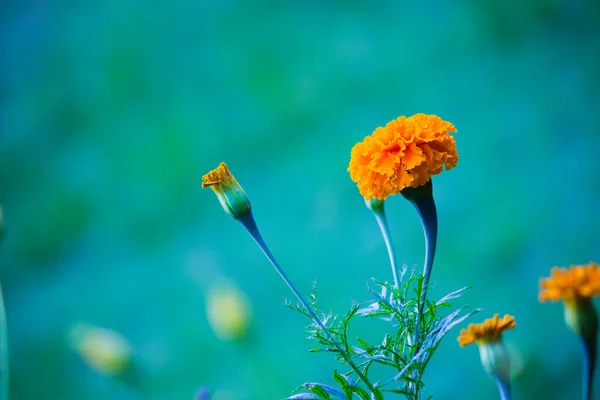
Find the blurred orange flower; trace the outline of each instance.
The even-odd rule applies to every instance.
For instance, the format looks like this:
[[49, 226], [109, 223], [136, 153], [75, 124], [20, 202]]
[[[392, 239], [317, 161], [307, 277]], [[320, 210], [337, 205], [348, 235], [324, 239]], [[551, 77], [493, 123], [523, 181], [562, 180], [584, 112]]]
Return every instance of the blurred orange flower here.
[[498, 313], [493, 318], [487, 319], [482, 324], [470, 324], [467, 329], [461, 330], [458, 340], [461, 347], [468, 345], [475, 342], [496, 342], [500, 340], [503, 332], [508, 329], [512, 329], [516, 327], [515, 318], [509, 315], [505, 315], [501, 320]]
[[407, 187], [417, 187], [425, 184], [432, 176], [440, 173], [444, 166], [447, 170], [456, 166], [458, 159], [455, 140], [449, 133], [456, 132], [455, 127], [450, 123], [434, 115], [416, 114], [410, 117], [401, 117], [388, 123], [385, 127], [379, 127], [369, 136], [365, 137], [364, 141], [358, 143], [352, 148], [350, 161], [348, 170], [353, 181], [357, 183], [360, 194], [368, 200], [373, 197], [383, 200], [390, 196], [398, 193]]
[[551, 272], [551, 277], [540, 279], [540, 289], [539, 298], [540, 302], [553, 301], [564, 301], [568, 303], [575, 302], [580, 299], [600, 296], [600, 267], [593, 261], [586, 265], [571, 265], [569, 269], [565, 268], [554, 267]]

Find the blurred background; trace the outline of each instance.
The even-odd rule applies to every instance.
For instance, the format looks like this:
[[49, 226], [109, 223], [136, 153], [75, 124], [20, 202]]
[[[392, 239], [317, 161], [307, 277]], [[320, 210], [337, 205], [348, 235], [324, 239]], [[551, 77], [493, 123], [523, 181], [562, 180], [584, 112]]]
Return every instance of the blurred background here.
[[[561, 304], [538, 304], [538, 280], [554, 267], [600, 260], [600, 168], [600, 2], [583, 0], [403, 1], [191, 1], [148, 2], [108, 0], [99, 2], [3, 0], [0, 4], [0, 205], [3, 209], [0, 272], [9, 322], [12, 399], [141, 399], [132, 387], [98, 373], [83, 363], [71, 344], [73, 326], [88, 324], [115, 330], [128, 341], [143, 372], [144, 387], [157, 399], [191, 399], [200, 386], [210, 387], [218, 400], [281, 399], [305, 381], [333, 383], [332, 372], [338, 365], [329, 354], [308, 354], [313, 345], [302, 332], [307, 320], [283, 306], [291, 294], [241, 226], [225, 214], [211, 191], [201, 189], [201, 176], [225, 160], [250, 197], [259, 228], [280, 262], [305, 294], [317, 280], [321, 307], [339, 313], [368, 298], [366, 283], [370, 278], [391, 279], [385, 247], [376, 224], [346, 171], [351, 146], [391, 119], [420, 112], [435, 114], [457, 126], [458, 167], [433, 178], [440, 223], [438, 251], [432, 277], [434, 298], [466, 285], [474, 286], [459, 303], [485, 309], [470, 321], [479, 322], [495, 313], [516, 315], [518, 327], [504, 336], [517, 355], [513, 384], [515, 398], [568, 399], [580, 396], [580, 356], [577, 338], [564, 325]], [[482, 369], [476, 347], [458, 348], [458, 327], [443, 342], [427, 371], [426, 394], [440, 400], [496, 398], [495, 383]], [[386, 205], [399, 262], [420, 267], [425, 253], [421, 226], [409, 203], [397, 196]], [[224, 335], [207, 317], [223, 314], [210, 298], [224, 287], [240, 296], [232, 333]], [[358, 321], [352, 334], [376, 342], [384, 332]]]

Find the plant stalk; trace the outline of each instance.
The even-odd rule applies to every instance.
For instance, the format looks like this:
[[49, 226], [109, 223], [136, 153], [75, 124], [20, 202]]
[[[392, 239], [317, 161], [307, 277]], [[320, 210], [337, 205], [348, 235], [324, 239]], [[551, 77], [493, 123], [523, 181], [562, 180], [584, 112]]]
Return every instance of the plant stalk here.
[[313, 320], [320, 328], [329, 341], [334, 344], [344, 355], [344, 359], [348, 364], [356, 373], [369, 389], [374, 394], [375, 388], [366, 377], [359, 368], [355, 365], [350, 356], [345, 350], [338, 346], [335, 340], [309, 304], [297, 289], [273, 255], [262, 237], [251, 212], [250, 212], [238, 219], [238, 220], [244, 227], [254, 240], [259, 247], [300, 303], [309, 314]]
[[437, 242], [438, 224], [437, 212], [435, 202], [433, 196], [432, 183], [430, 179], [426, 184], [417, 188], [407, 188], [402, 191], [403, 196], [413, 204], [420, 218], [423, 228], [425, 240], [425, 259], [423, 271], [423, 276], [422, 289], [415, 331], [415, 343], [418, 343], [421, 325], [428, 288], [435, 255]]
[[596, 363], [597, 353], [597, 334], [586, 336], [582, 335], [581, 339], [583, 354], [583, 400], [592, 400], [592, 395], [593, 381]]
[[394, 288], [399, 288], [400, 282], [396, 258], [391, 238], [389, 227], [385, 213], [384, 205], [383, 201], [379, 200], [376, 205], [374, 201], [371, 201], [371, 206], [369, 207], [372, 211], [379, 226], [386, 246], [390, 261], [394, 282]]
[[495, 378], [497, 383], [500, 394], [501, 400], [511, 400], [511, 393], [510, 382], [506, 382], [506, 381], [496, 376]]

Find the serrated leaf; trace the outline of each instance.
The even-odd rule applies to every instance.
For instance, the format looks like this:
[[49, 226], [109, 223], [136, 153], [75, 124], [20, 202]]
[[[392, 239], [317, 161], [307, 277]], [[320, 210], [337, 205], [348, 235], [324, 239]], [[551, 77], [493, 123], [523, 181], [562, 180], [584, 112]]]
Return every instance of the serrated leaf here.
[[364, 340], [359, 337], [360, 338], [357, 338], [358, 343], [366, 350], [372, 347]]
[[315, 399], [321, 399], [320, 397], [312, 393], [299, 393], [286, 398], [286, 400], [296, 400]]
[[369, 395], [365, 390], [358, 386], [350, 386], [348, 387], [350, 391], [350, 392], [355, 393], [359, 396], [361, 400], [371, 400], [370, 396]]
[[416, 384], [417, 382], [417, 380], [413, 378], [406, 376], [402, 376], [396, 379], [402, 381], [409, 383]]
[[462, 292], [472, 288], [472, 286], [466, 286], [462, 288], [450, 293], [442, 298], [437, 303], [438, 306], [444, 303], [454, 299], [459, 298], [462, 296]]
[[324, 399], [331, 399], [331, 396], [334, 396], [335, 399], [344, 399], [345, 397], [344, 393], [328, 385], [317, 383], [312, 382], [310, 383], [305, 383], [303, 386], [308, 390], [318, 395]]
[[322, 387], [318, 384], [312, 383], [308, 383], [310, 384], [304, 384], [307, 390], [319, 396], [320, 399], [329, 400], [331, 399], [331, 397], [327, 391]]
[[382, 347], [387, 348], [390, 343], [391, 343], [392, 337], [388, 334], [387, 333], [383, 340], [381, 345]]
[[347, 375], [342, 375], [346, 380], [349, 386], [357, 386], [357, 382], [354, 379]]
[[408, 392], [403, 390], [395, 389], [387, 389], [383, 391], [385, 392], [389, 392], [397, 394], [401, 394], [407, 396], [413, 396], [413, 393]]
[[333, 376], [335, 381], [339, 384], [343, 391], [347, 399], [351, 400], [353, 396], [351, 390], [350, 392], [349, 387], [348, 378], [344, 375], [340, 374], [337, 370], [334, 370], [334, 372]]
[[345, 376], [341, 374], [336, 370], [338, 369], [334, 369], [333, 376], [335, 381], [344, 389], [348, 386], [348, 383]]
[[373, 388], [375, 389], [371, 396], [371, 400], [384, 400], [384, 396], [382, 392], [377, 388]]

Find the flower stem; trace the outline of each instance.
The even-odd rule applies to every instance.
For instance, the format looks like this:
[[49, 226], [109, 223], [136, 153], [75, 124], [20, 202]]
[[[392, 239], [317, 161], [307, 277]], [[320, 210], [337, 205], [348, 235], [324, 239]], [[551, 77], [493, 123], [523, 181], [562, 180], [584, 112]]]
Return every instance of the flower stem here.
[[379, 226], [386, 245], [391, 265], [395, 289], [399, 288], [400, 281], [398, 271], [394, 249], [392, 244], [390, 232], [385, 213], [384, 202], [380, 200], [374, 201], [367, 201], [369, 207], [372, 211]]
[[499, 389], [501, 400], [510, 400], [511, 398], [511, 393], [510, 382], [508, 382], [496, 376], [495, 378]]
[[255, 241], [264, 254], [271, 263], [277, 272], [301, 304], [320, 327], [326, 332], [328, 332], [321, 321], [314, 312], [312, 308], [297, 289], [274, 257], [260, 233], [253, 217], [252, 212], [239, 219], [242, 224]]
[[297, 289], [273, 255], [261, 235], [251, 212], [237, 219], [244, 227], [251, 236], [289, 288], [313, 320], [319, 327], [330, 342], [336, 346], [348, 364], [356, 373], [373, 394], [375, 392], [375, 388], [353, 361], [347, 351], [346, 351], [339, 346], [331, 334], [309, 304]]
[[9, 366], [8, 329], [5, 309], [1, 285], [0, 286], [0, 400], [8, 400], [9, 396]]
[[426, 184], [417, 188], [408, 188], [402, 191], [403, 196], [414, 205], [422, 224], [425, 238], [425, 257], [421, 297], [419, 304], [419, 312], [417, 318], [415, 337], [415, 342], [418, 342], [421, 321], [427, 294], [432, 269], [435, 255], [437, 241], [438, 223], [436, 207], [433, 195], [432, 183], [430, 179]]
[[592, 398], [592, 387], [597, 355], [598, 316], [593, 303], [589, 297], [579, 297], [573, 301], [565, 302], [564, 314], [566, 323], [580, 338], [582, 346], [583, 360], [583, 379], [582, 383], [583, 389], [582, 399], [589, 400]]
[[594, 374], [596, 364], [597, 350], [597, 333], [592, 335], [582, 335], [581, 337], [583, 353], [583, 400], [592, 400], [592, 390]]
[[140, 398], [149, 399], [154, 399], [147, 385], [147, 378], [146, 374], [135, 361], [128, 365], [126, 369], [123, 371], [119, 377], [119, 380], [138, 394]]

